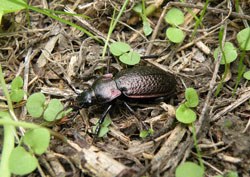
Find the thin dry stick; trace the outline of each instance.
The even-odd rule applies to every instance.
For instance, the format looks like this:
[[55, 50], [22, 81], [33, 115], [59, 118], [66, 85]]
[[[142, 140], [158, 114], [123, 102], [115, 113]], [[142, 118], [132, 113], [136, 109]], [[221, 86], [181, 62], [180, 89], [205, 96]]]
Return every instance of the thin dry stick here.
[[249, 119], [247, 124], [245, 128], [242, 132], [243, 133], [245, 133], [248, 129], [250, 126], [250, 119]]
[[233, 103], [225, 108], [221, 111], [216, 114], [216, 115], [212, 117], [211, 121], [216, 121], [224, 115], [229, 112], [236, 108], [243, 103], [250, 99], [250, 87], [247, 88], [248, 91], [246, 93], [242, 94], [240, 98], [238, 99]]
[[139, 31], [130, 26], [125, 23], [121, 21], [119, 21], [117, 22], [127, 27], [133, 31], [137, 34], [141, 36], [144, 40], [148, 42], [148, 39]]
[[222, 175], [223, 175], [223, 172], [208, 162], [203, 160], [203, 163], [214, 170], [215, 171]]
[[[72, 173], [75, 174], [76, 174], [76, 168], [67, 156], [65, 156], [65, 155], [53, 152], [49, 154], [48, 152], [48, 154], [52, 156], [52, 157], [49, 158], [53, 158], [58, 157], [65, 160], [69, 165], [72, 170]], [[68, 172], [68, 169], [67, 170]]]
[[[163, 19], [166, 13], [167, 7], [168, 6], [165, 6], [158, 21], [156, 26], [154, 30], [151, 38], [150, 41], [154, 41], [155, 40], [159, 30], [159, 28]], [[145, 54], [146, 56], [149, 55], [153, 46], [153, 43], [149, 43], [149, 44], [148, 46]]]
[[[242, 20], [245, 27], [248, 28], [249, 26], [248, 21], [244, 19]], [[243, 14], [243, 11], [240, 5], [239, 8], [239, 13], [242, 14]]]
[[[207, 7], [207, 11], [210, 12], [214, 13], [219, 14], [221, 13], [226, 15], [230, 13], [230, 14], [231, 15], [230, 16], [242, 19], [250, 20], [250, 16], [248, 15], [241, 14], [234, 12], [231, 13], [229, 12], [229, 10], [218, 9], [218, 8]], [[189, 4], [191, 3], [175, 2], [170, 2], [169, 1], [168, 6], [177, 6], [182, 7], [193, 8], [202, 9], [205, 7], [201, 5]]]
[[[28, 83], [29, 66], [29, 65], [31, 54], [32, 48], [29, 48], [27, 54], [25, 58], [25, 62], [24, 77], [24, 84], [23, 88], [26, 93], [27, 93]], [[19, 117], [23, 118], [25, 115], [26, 108], [24, 107], [23, 106], [22, 115]], [[25, 131], [26, 130], [22, 127], [19, 127], [19, 129], [22, 135], [24, 135]], [[24, 99], [27, 99], [27, 96], [24, 96]], [[14, 115], [16, 114], [11, 115], [14, 116], [16, 119], [17, 120], [16, 116]]]
[[42, 165], [43, 169], [46, 169], [46, 173], [47, 171], [46, 176], [45, 174], [39, 174], [44, 177], [44, 175], [46, 177], [47, 174], [47, 176], [51, 175], [49, 176], [56, 176], [54, 171], [51, 167], [49, 163], [46, 159], [45, 156], [40, 156], [39, 159], [39, 167], [37, 168], [41, 168]]
[[[23, 81], [24, 79], [23, 89], [25, 93], [28, 93], [28, 89], [29, 77], [30, 63], [30, 59], [32, 55], [31, 53], [32, 49], [33, 48], [29, 48], [27, 54], [25, 58], [24, 67], [24, 77]], [[20, 116], [22, 120], [26, 115], [27, 113], [27, 111], [26, 107], [23, 107], [22, 110], [22, 112]], [[27, 100], [27, 95], [24, 95], [24, 100]]]
[[[73, 17], [82, 23], [82, 24], [90, 30], [97, 35], [103, 40], [105, 41], [107, 38], [107, 36], [95, 28], [91, 25], [85, 20], [77, 16], [75, 16]], [[65, 12], [68, 12], [74, 14], [75, 12], [71, 9], [68, 7], [66, 7], [65, 10]]]
[[[207, 33], [196, 39], [195, 39], [192, 41], [188, 43], [177, 49], [177, 52], [181, 51], [189, 47], [202, 40], [203, 39], [204, 39], [215, 32], [215, 31], [219, 30], [216, 28], [214, 29], [208, 33]], [[220, 28], [219, 26], [218, 28]]]
[[157, 153], [153, 158], [151, 162], [152, 165], [151, 170], [152, 172], [156, 171], [160, 169], [162, 169], [163, 165], [165, 164], [167, 159], [169, 159], [169, 158], [176, 148], [181, 141], [183, 137], [186, 133], [187, 130], [179, 125], [178, 124], [169, 137], [164, 143], [161, 147], [159, 151]]
[[224, 18], [223, 19], [220, 23], [214, 26], [207, 31], [211, 31], [207, 33], [206, 33], [202, 36], [185, 45], [179, 48], [177, 51], [180, 51], [194, 44], [194, 43], [198, 43], [197, 42], [202, 40], [200, 39], [203, 39], [209, 35], [214, 33], [214, 32], [218, 30], [218, 28], [219, 28], [224, 24], [225, 24], [227, 19], [229, 18], [231, 13], [232, 13], [232, 8], [228, 8], [230, 9], [228, 12], [227, 16]]
[[[220, 62], [222, 58], [222, 54], [220, 53], [216, 62], [215, 68], [214, 71], [211, 82], [210, 82], [208, 95], [207, 95], [204, 106], [201, 113], [200, 118], [198, 122], [198, 124], [196, 124], [196, 133], [199, 133], [200, 129], [201, 129], [203, 124], [205, 121], [205, 115], [207, 111], [208, 106], [216, 83], [216, 79], [220, 64]], [[222, 46], [224, 46], [225, 41], [226, 37], [227, 25], [225, 25], [223, 36], [222, 42]], [[229, 1], [229, 9], [230, 7], [229, 13], [226, 18], [227, 19], [230, 15], [231, 11], [232, 12], [231, 4]]]

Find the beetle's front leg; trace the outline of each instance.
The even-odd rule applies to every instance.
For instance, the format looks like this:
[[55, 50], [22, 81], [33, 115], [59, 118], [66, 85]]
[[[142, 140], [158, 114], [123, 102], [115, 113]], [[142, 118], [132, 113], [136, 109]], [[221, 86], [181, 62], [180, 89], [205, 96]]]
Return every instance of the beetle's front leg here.
[[106, 116], [109, 112], [113, 105], [114, 104], [110, 104], [107, 108], [103, 113], [97, 123], [97, 124], [94, 134], [98, 136], [99, 132], [100, 132], [101, 126], [104, 121]]

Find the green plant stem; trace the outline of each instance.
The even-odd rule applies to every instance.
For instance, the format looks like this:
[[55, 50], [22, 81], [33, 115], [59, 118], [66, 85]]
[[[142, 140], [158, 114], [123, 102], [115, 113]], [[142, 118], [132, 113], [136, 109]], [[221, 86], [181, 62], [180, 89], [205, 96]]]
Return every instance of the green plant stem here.
[[40, 128], [45, 128], [43, 127], [42, 126], [31, 123], [21, 121], [17, 121], [9, 120], [0, 119], [0, 125], [10, 125], [14, 126], [27, 128], [31, 129]]
[[202, 21], [208, 6], [210, 1], [208, 0], [206, 0], [206, 2], [201, 12], [201, 14], [198, 20], [196, 20], [196, 21], [193, 33], [192, 34], [192, 39], [194, 37], [197, 32], [198, 27], [201, 25]]
[[54, 15], [51, 13], [49, 11], [37, 8], [36, 7], [28, 6], [28, 8], [39, 13], [46, 15], [58, 21], [71, 26], [74, 27], [79, 30], [85, 33], [86, 34], [90, 37], [99, 42], [101, 42], [101, 40], [97, 38], [91, 33], [85, 29], [80, 26], [76, 25], [76, 24], [71, 22], [67, 20], [65, 20], [55, 15]]
[[[108, 33], [107, 38], [105, 42], [102, 55], [102, 59], [104, 59], [107, 49], [108, 43], [110, 39], [112, 33], [117, 23], [125, 9], [129, 1], [130, 0], [126, 0], [123, 5], [117, 16], [115, 20], [113, 20], [114, 16], [114, 14], [111, 21], [110, 26]], [[114, 13], [115, 15], [115, 10]]]
[[198, 146], [197, 137], [196, 131], [194, 123], [192, 123], [192, 132], [194, 143], [195, 149], [196, 149], [199, 162], [200, 165], [203, 170], [204, 172], [205, 170], [205, 168], [203, 163], [201, 154], [200, 150]]
[[[0, 174], [4, 176], [4, 177], [8, 177], [10, 176], [10, 172], [8, 167], [9, 161], [9, 157], [11, 153], [14, 148], [14, 142], [16, 134], [16, 131], [14, 126], [10, 125], [5, 125], [4, 123], [4, 138], [2, 154], [1, 162], [0, 167]], [[8, 90], [4, 79], [4, 75], [2, 71], [2, 67], [0, 63], [0, 84], [3, 90], [5, 97], [6, 97], [9, 110], [9, 113], [5, 112], [1, 112], [0, 117], [0, 121], [4, 121], [2, 120], [9, 121], [13, 121], [11, 116], [9, 116], [14, 114], [13, 104], [12, 106], [12, 104]]]
[[145, 18], [146, 18], [146, 17], [145, 10], [146, 12], [145, 7], [145, 0], [142, 0], [142, 13]]
[[223, 38], [224, 34], [225, 28], [223, 25], [220, 29], [219, 34], [219, 47], [222, 54], [222, 59], [226, 60], [224, 61], [225, 65], [225, 70], [222, 78], [216, 90], [215, 95], [215, 96], [219, 96], [218, 95], [220, 92], [223, 85], [224, 80], [226, 77], [229, 70], [229, 66], [231, 65], [227, 64], [226, 57], [224, 50]]
[[241, 54], [241, 55], [238, 67], [238, 73], [236, 83], [233, 91], [233, 95], [235, 95], [236, 91], [237, 88], [242, 77], [244, 72], [245, 72], [246, 68], [247, 67], [243, 64], [243, 60], [245, 57], [246, 51], [243, 51]]
[[[3, 177], [10, 177], [11, 175], [8, 165], [9, 165], [9, 158], [11, 153], [14, 148], [15, 136], [15, 127], [11, 125], [4, 125], [4, 137], [2, 150], [1, 154], [0, 169], [0, 175]], [[1, 112], [0, 115], [0, 121], [2, 120], [11, 121], [13, 122], [9, 113], [7, 112]]]
[[146, 12], [145, 4], [145, 0], [142, 0], [142, 12], [141, 17], [143, 21], [143, 23], [148, 23]]
[[102, 54], [102, 59], [106, 58], [105, 57], [105, 55], [107, 50], [108, 44], [109, 39], [110, 41], [110, 37], [112, 33], [112, 25], [114, 22], [115, 10], [114, 10], [112, 18], [110, 23], [110, 27], [108, 32], [107, 39], [106, 38], [105, 42]]
[[145, 13], [146, 9], [145, 11], [145, 0], [142, 0], [142, 13], [140, 14], [143, 21], [143, 22], [147, 22], [147, 17]]
[[[43, 126], [32, 123], [27, 122], [19, 121], [8, 120], [0, 119], [0, 125], [9, 125], [19, 127], [21, 127], [29, 129], [43, 128], [47, 128], [45, 127], [43, 127]], [[64, 142], [67, 142], [67, 138], [60, 134], [50, 129], [46, 129], [50, 132], [51, 135], [55, 136], [60, 139]]]
[[[200, 19], [198, 18], [196, 14], [194, 14], [193, 10], [189, 8], [187, 8], [188, 13], [190, 13], [196, 21], [195, 28], [199, 28], [198, 27], [200, 23]], [[197, 31], [197, 29], [194, 29], [194, 32], [193, 30], [191, 38], [193, 38], [194, 34], [195, 35]], [[180, 0], [180, 2], [185, 3], [185, 1], [184, 0]]]
[[235, 8], [237, 13], [239, 13], [239, 0], [235, 0]]
[[[230, 68], [230, 64], [226, 63], [225, 64], [225, 68], [224, 66], [225, 70], [223, 74], [222, 78], [216, 90], [215, 95], [215, 96], [219, 96], [218, 95], [220, 92], [223, 86], [224, 81], [228, 73]], [[226, 52], [222, 51], [223, 56], [226, 54], [224, 53]]]
[[[47, 9], [43, 9], [32, 6], [29, 6], [28, 4], [16, 1], [17, 0], [12, 0], [17, 4], [22, 5], [24, 8], [35, 11], [36, 12], [43, 14], [58, 21], [71, 26], [74, 27], [79, 30], [83, 32], [90, 37], [99, 42], [103, 42], [95, 36], [90, 32], [80, 26], [76, 25], [76, 24], [71, 22], [67, 20], [65, 20], [53, 14], [53, 13], [57, 14], [62, 13], [60, 14], [70, 15], [72, 16], [73, 14], [71, 13], [55, 11]], [[75, 16], [78, 16], [76, 13]]]
[[7, 88], [5, 82], [2, 70], [2, 67], [0, 63], [0, 83], [2, 87], [4, 94], [7, 100], [8, 107], [10, 110], [10, 111], [14, 112], [13, 106], [11, 101], [9, 93]]
[[[0, 84], [2, 87], [4, 94], [6, 98], [9, 110], [9, 112], [13, 120], [17, 121], [17, 119], [15, 115], [12, 103], [9, 92], [6, 85], [4, 78], [3, 72], [2, 71], [2, 67], [0, 63]], [[18, 135], [17, 137], [16, 133], [15, 131], [15, 136], [17, 139], [18, 141]], [[20, 129], [21, 133], [24, 133], [22, 129]]]

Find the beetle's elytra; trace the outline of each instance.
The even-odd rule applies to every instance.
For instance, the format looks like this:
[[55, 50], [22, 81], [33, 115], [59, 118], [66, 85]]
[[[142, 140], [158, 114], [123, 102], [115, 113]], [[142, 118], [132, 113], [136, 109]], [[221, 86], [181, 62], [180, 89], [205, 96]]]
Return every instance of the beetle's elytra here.
[[76, 101], [79, 108], [86, 108], [93, 105], [98, 104], [102, 104], [110, 102], [122, 95], [129, 98], [133, 99], [154, 98], [160, 97], [171, 96], [175, 92], [176, 86], [176, 80], [174, 75], [164, 71], [158, 68], [150, 66], [139, 66], [120, 71], [114, 76], [111, 74], [107, 74], [102, 76], [95, 81], [91, 87], [83, 92], [77, 96]]

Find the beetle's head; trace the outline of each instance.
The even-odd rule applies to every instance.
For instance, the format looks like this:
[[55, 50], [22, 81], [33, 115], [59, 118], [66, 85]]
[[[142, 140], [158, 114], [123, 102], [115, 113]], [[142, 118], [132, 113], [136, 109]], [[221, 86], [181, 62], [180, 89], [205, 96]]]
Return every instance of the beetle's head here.
[[76, 101], [75, 99], [78, 109], [85, 108], [87, 108], [95, 104], [96, 104], [96, 98], [94, 92], [90, 87], [89, 89], [85, 90], [76, 97]]

